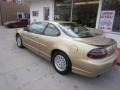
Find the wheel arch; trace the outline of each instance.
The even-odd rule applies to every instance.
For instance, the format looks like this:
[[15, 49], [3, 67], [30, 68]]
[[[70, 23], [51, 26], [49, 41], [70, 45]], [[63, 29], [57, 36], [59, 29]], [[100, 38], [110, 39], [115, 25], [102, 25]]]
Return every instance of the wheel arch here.
[[21, 34], [17, 33], [16, 32], [16, 37]]
[[17, 36], [21, 35], [18, 33], [16, 33], [15, 37], [17, 41]]
[[61, 52], [67, 55], [68, 56], [65, 51], [58, 49], [53, 49], [51, 52], [51, 56], [56, 52]]
[[72, 71], [72, 63], [70, 58], [69, 55], [62, 50], [58, 49], [54, 49], [51, 53], [51, 62], [53, 63], [52, 59], [53, 61], [52, 56], [55, 52], [61, 52], [65, 55], [66, 55], [68, 59], [66, 60], [70, 60], [67, 62], [69, 62], [68, 67], [69, 67], [67, 72], [63, 73], [58, 72], [61, 74], [67, 74], [67, 73]]
[[51, 63], [52, 61], [52, 55], [56, 52], [61, 52], [64, 53], [69, 59], [72, 67], [72, 65], [71, 60], [68, 54], [68, 52], [67, 54], [64, 50], [58, 49], [54, 49], [53, 51], [52, 49], [51, 56]]
[[16, 29], [16, 36], [15, 34], [16, 38], [19, 34], [21, 37], [21, 34], [23, 30], [24, 29]]

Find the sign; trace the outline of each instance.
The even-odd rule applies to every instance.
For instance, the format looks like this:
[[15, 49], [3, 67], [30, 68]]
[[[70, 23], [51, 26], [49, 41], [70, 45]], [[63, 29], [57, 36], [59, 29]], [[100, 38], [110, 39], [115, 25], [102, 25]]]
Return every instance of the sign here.
[[17, 5], [18, 4], [22, 4], [23, 2], [23, 0], [16, 0]]
[[103, 32], [112, 32], [113, 24], [115, 15], [115, 11], [113, 10], [109, 11], [101, 11], [100, 22], [99, 27], [102, 31], [103, 29]]

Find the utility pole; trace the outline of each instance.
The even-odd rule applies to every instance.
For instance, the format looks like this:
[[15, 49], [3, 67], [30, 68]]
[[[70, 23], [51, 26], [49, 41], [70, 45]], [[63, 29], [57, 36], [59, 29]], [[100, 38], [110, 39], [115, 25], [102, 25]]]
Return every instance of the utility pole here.
[[96, 23], [96, 29], [99, 29], [99, 26], [101, 13], [102, 8], [103, 0], [100, 0], [99, 2], [98, 11]]
[[73, 15], [73, 8], [74, 0], [71, 0], [71, 11], [70, 20], [72, 23]]

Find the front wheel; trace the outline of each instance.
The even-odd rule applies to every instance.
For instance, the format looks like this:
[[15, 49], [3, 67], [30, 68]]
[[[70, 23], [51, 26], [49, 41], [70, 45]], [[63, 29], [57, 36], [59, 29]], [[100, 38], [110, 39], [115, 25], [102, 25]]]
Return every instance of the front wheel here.
[[61, 52], [55, 52], [52, 56], [52, 62], [55, 69], [58, 73], [62, 74], [66, 74], [70, 72], [71, 70], [71, 63], [68, 57], [65, 53]]
[[17, 35], [16, 38], [17, 45], [19, 48], [23, 48], [22, 40], [20, 36], [21, 35]]

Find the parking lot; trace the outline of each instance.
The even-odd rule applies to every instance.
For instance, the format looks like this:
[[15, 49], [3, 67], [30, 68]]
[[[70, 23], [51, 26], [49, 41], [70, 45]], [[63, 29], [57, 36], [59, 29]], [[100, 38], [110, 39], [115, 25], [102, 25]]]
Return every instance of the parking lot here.
[[36, 55], [27, 49], [26, 48], [22, 49], [20, 49], [16, 46], [15, 37], [15, 29], [7, 29], [3, 27], [0, 27], [0, 90], [120, 90], [120, 67], [118, 66], [113, 67], [110, 71], [105, 73], [101, 76], [96, 78], [88, 78], [78, 75], [71, 73], [67, 75], [63, 76], [57, 73], [52, 66], [51, 63], [46, 61], [42, 58]]

